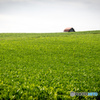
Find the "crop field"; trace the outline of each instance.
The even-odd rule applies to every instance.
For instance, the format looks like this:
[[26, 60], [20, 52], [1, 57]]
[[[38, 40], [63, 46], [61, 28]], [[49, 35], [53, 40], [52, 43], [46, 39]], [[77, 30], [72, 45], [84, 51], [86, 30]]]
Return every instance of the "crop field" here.
[[[58, 33], [1, 33], [0, 36], [0, 100], [99, 100], [100, 96], [100, 31], [84, 31], [86, 32]], [[69, 93], [73, 91], [74, 92], [98, 92], [98, 96], [77, 96], [71, 97]]]

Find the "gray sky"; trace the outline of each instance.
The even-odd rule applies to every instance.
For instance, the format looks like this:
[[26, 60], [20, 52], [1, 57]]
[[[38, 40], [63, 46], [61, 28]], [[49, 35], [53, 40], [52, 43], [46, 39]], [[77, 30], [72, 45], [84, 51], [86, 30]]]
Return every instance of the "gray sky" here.
[[100, 0], [0, 0], [0, 32], [37, 32], [35, 33], [41, 32], [39, 33], [48, 32], [63, 32], [63, 30], [67, 27], [71, 27], [75, 28], [76, 31], [80, 31], [95, 30], [100, 30]]

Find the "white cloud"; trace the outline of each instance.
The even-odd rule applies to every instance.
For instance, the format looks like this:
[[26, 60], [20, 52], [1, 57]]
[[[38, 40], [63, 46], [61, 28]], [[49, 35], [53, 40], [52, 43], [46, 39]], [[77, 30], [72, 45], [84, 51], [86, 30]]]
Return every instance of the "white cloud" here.
[[66, 2], [84, 2], [88, 3], [86, 2], [91, 3], [96, 3], [96, 2], [100, 3], [100, 0], [0, 0], [0, 2], [23, 2], [28, 1], [28, 2], [32, 1], [32, 2], [36, 1], [43, 2], [45, 1], [50, 2], [57, 2], [61, 1]]
[[[100, 16], [99, 11], [100, 6], [98, 6], [99, 4], [99, 0], [95, 0], [95, 1], [92, 0], [0, 0], [0, 2], [3, 1], [3, 5], [1, 2], [0, 9], [0, 32], [63, 32], [63, 29], [67, 27], [74, 27], [76, 31], [90, 30], [95, 29], [99, 29], [100, 25]], [[10, 2], [8, 3], [7, 1], [8, 1]]]
[[0, 0], [0, 2], [20, 2], [29, 1], [33, 1], [31, 0]]

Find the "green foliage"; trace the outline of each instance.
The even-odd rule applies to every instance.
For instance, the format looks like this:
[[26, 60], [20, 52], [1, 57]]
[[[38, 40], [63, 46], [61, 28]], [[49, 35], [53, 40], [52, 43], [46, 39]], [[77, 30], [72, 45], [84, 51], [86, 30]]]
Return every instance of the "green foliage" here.
[[91, 99], [95, 100], [99, 98], [100, 96], [96, 97], [85, 96], [81, 97], [78, 96], [70, 97], [70, 93], [71, 91], [78, 92], [98, 92], [100, 95], [100, 35], [100, 31], [93, 31], [89, 32], [84, 32], [62, 33], [45, 33], [41, 34], [25, 33], [12, 33], [14, 34], [8, 33], [4, 33], [0, 34], [0, 100], [8, 99], [15, 100], [69, 100], [91, 100]]

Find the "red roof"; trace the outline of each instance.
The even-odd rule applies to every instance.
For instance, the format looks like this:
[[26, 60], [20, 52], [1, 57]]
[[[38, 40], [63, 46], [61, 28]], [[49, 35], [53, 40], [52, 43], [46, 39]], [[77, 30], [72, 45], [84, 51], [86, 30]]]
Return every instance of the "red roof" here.
[[68, 27], [70, 28], [65, 28], [64, 31], [68, 31], [73, 27]]

